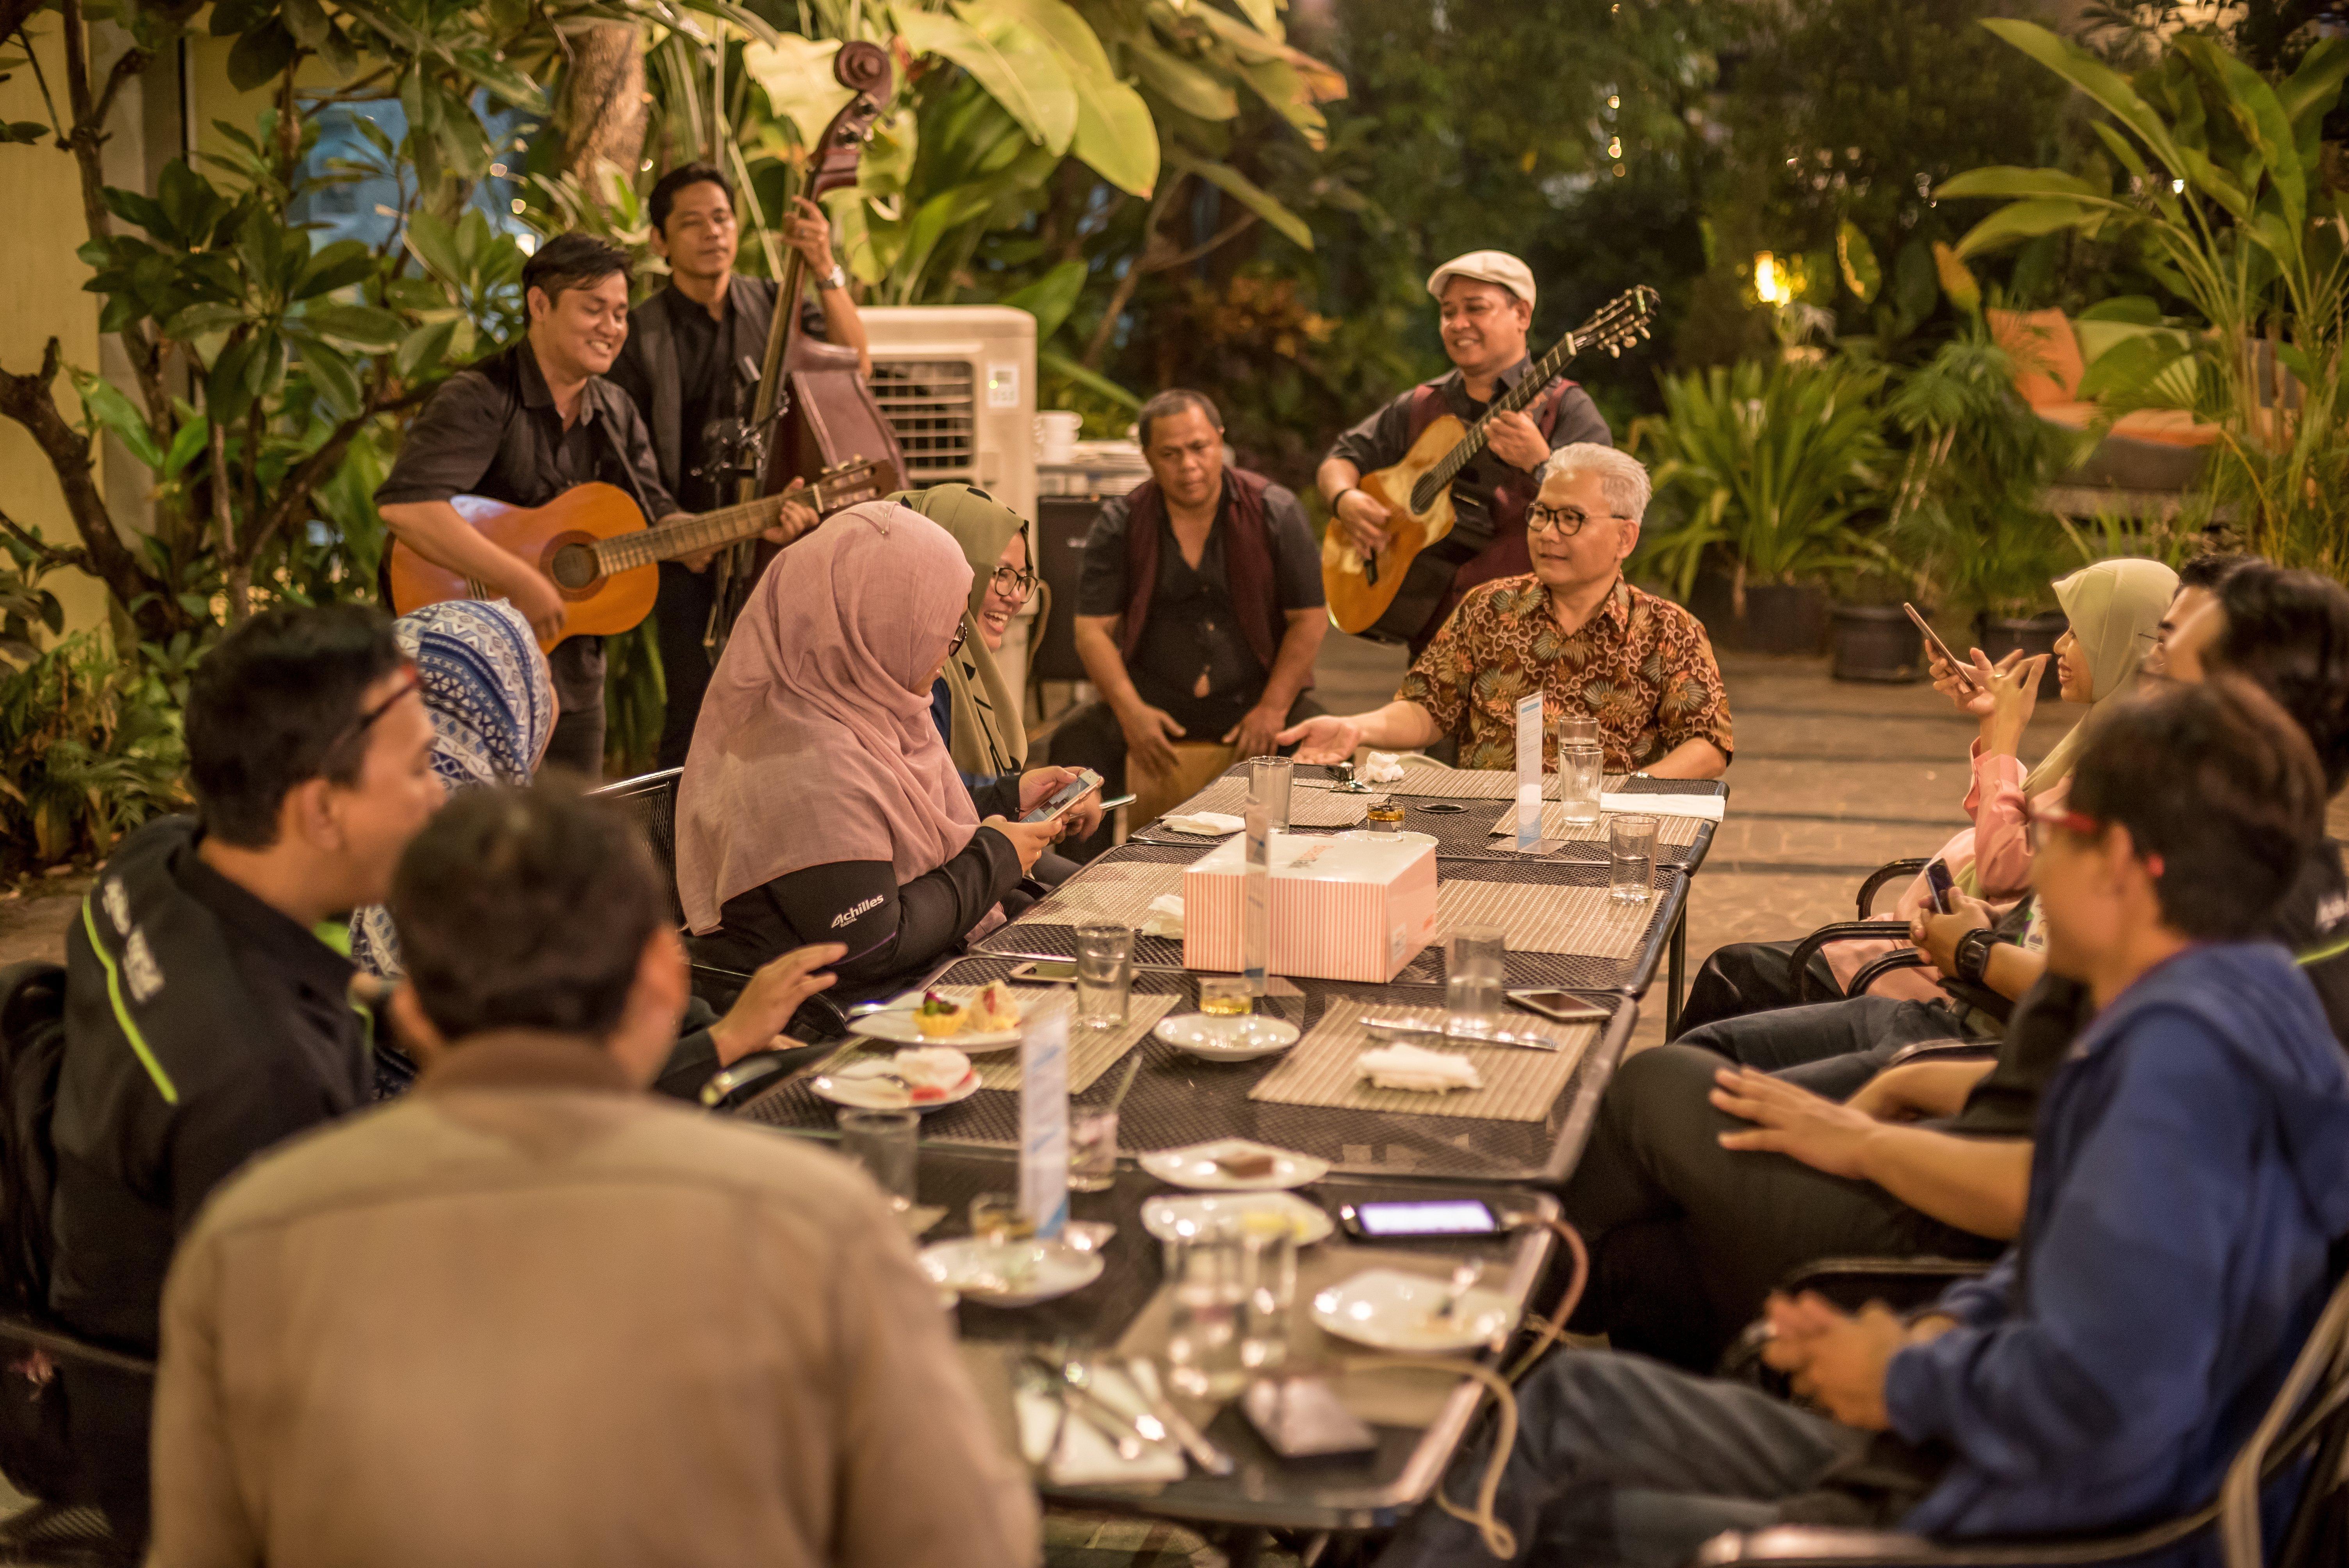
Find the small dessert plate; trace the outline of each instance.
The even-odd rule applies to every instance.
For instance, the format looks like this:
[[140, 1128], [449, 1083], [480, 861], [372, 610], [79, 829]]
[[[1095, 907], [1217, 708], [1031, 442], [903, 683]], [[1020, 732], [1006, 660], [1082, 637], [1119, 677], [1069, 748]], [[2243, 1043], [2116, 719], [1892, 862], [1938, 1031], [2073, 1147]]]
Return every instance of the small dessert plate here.
[[1449, 1315], [1438, 1316], [1449, 1291], [1445, 1279], [1388, 1269], [1372, 1269], [1319, 1293], [1312, 1300], [1312, 1319], [1326, 1332], [1376, 1348], [1403, 1352], [1447, 1352], [1472, 1349], [1495, 1340], [1516, 1324], [1520, 1313], [1505, 1296], [1488, 1289], [1472, 1288], [1464, 1294]]
[[1320, 1208], [1279, 1191], [1239, 1194], [1152, 1198], [1143, 1205], [1141, 1219], [1146, 1232], [1164, 1241], [1185, 1241], [1195, 1238], [1226, 1215], [1242, 1221], [1269, 1213], [1289, 1222], [1299, 1245], [1309, 1245], [1327, 1239], [1335, 1233], [1335, 1224]]
[[[1330, 1172], [1328, 1161], [1239, 1139], [1227, 1139], [1192, 1146], [1142, 1154], [1138, 1161], [1146, 1171], [1171, 1184], [1204, 1191], [1237, 1191], [1291, 1189], [1317, 1181]], [[1226, 1167], [1228, 1161], [1255, 1162], [1269, 1155], [1269, 1170], [1237, 1175]]]
[[925, 1113], [968, 1099], [978, 1092], [981, 1083], [975, 1068], [941, 1098], [934, 1099], [914, 1099], [897, 1081], [885, 1077], [837, 1073], [819, 1075], [809, 1081], [809, 1088], [819, 1097], [837, 1105], [867, 1109], [911, 1109]]
[[1250, 1060], [1287, 1049], [1300, 1037], [1298, 1026], [1280, 1019], [1257, 1015], [1219, 1016], [1191, 1014], [1162, 1019], [1152, 1031], [1158, 1039], [1205, 1059], [1227, 1062]]
[[1019, 1045], [1021, 1030], [967, 1031], [942, 1037], [925, 1036], [918, 1027], [915, 1007], [909, 1006], [868, 1014], [854, 1019], [848, 1026], [851, 1034], [904, 1046], [944, 1046], [967, 1052], [987, 1052]]
[[968, 1301], [1002, 1308], [1019, 1308], [1061, 1297], [1090, 1284], [1104, 1272], [1105, 1261], [1098, 1252], [1083, 1251], [1058, 1242], [1030, 1241], [1001, 1244], [968, 1238], [935, 1243], [918, 1253], [918, 1263], [931, 1282]]

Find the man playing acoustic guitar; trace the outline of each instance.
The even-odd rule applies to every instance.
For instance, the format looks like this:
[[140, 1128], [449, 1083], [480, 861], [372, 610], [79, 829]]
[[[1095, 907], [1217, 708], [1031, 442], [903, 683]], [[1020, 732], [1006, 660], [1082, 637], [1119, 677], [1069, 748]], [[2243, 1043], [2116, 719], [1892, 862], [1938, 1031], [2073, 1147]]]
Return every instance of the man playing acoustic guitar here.
[[[409, 430], [375, 500], [388, 531], [419, 557], [511, 601], [545, 638], [561, 633], [566, 610], [563, 592], [536, 566], [485, 538], [450, 502], [470, 494], [523, 507], [541, 507], [574, 487], [601, 479], [626, 491], [655, 525], [683, 517], [660, 478], [645, 423], [626, 394], [605, 378], [626, 337], [631, 269], [626, 252], [605, 241], [574, 232], [542, 246], [522, 271], [530, 328], [526, 339], [458, 374], [439, 387]], [[595, 779], [602, 771], [605, 657], [599, 637], [573, 634], [554, 647], [548, 659], [561, 711], [545, 758]], [[814, 522], [812, 511], [792, 504], [780, 524], [795, 534]]]
[[[1340, 436], [1318, 469], [1317, 483], [1331, 510], [1332, 522], [1361, 552], [1374, 552], [1389, 543], [1392, 513], [1377, 498], [1358, 488], [1364, 474], [1399, 464], [1429, 425], [1446, 413], [1472, 427], [1499, 394], [1515, 387], [1529, 369], [1527, 337], [1537, 293], [1533, 275], [1522, 260], [1499, 251], [1478, 251], [1450, 261], [1431, 274], [1427, 291], [1441, 304], [1442, 340], [1455, 370], [1404, 393]], [[1576, 443], [1610, 444], [1609, 428], [1587, 392], [1561, 377], [1545, 397], [1521, 411], [1497, 417], [1486, 449], [1454, 478], [1449, 490], [1458, 518], [1451, 533], [1428, 552], [1459, 563], [1449, 590], [1417, 627], [1387, 626], [1418, 655], [1471, 586], [1532, 570], [1523, 534], [1524, 510], [1535, 492], [1534, 472], [1555, 449]]]

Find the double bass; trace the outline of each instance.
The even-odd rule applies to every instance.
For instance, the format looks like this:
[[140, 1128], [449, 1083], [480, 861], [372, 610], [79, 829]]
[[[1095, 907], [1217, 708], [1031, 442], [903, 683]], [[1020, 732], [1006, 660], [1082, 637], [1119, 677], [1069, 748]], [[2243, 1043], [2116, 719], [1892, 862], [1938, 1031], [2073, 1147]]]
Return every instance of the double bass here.
[[[875, 468], [881, 494], [905, 488], [906, 465], [900, 444], [860, 369], [854, 349], [813, 339], [800, 328], [801, 304], [808, 271], [804, 256], [792, 249], [782, 274], [757, 389], [751, 428], [764, 438], [759, 478], [743, 481], [741, 500], [748, 501], [780, 493], [794, 480], [854, 465]], [[835, 79], [856, 95], [830, 120], [816, 143], [799, 194], [819, 203], [825, 194], [856, 185], [862, 150], [893, 91], [893, 66], [887, 49], [869, 41], [843, 42], [833, 65]], [[746, 571], [740, 548], [720, 560], [719, 624], [729, 629], [762, 571], [783, 547], [761, 541]]]

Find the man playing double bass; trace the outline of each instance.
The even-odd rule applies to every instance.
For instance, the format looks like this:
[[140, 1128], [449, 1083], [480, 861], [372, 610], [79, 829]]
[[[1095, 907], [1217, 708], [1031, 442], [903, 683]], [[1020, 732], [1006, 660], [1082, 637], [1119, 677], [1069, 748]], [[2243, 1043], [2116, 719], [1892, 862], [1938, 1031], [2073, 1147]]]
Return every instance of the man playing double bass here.
[[[776, 281], [735, 273], [740, 238], [731, 181], [713, 164], [692, 161], [671, 170], [657, 182], [648, 199], [652, 249], [669, 265], [669, 282], [631, 312], [629, 338], [610, 373], [647, 421], [663, 483], [691, 512], [707, 511], [735, 500], [731, 473], [743, 428], [749, 424], [780, 287]], [[657, 766], [681, 767], [713, 666], [715, 650], [709, 644], [716, 587], [709, 553], [662, 562], [655, 613], [667, 697]], [[820, 307], [802, 310], [801, 331], [857, 350], [863, 373], [872, 366], [864, 327], [832, 250], [829, 226], [820, 207], [802, 198], [783, 229], [816, 282]], [[782, 543], [792, 531], [778, 529], [768, 537]]]
[[[1340, 437], [1316, 475], [1335, 526], [1366, 556], [1388, 544], [1391, 516], [1385, 505], [1358, 487], [1363, 475], [1399, 463], [1427, 427], [1446, 413], [1471, 426], [1500, 393], [1514, 387], [1530, 368], [1526, 340], [1537, 293], [1532, 273], [1517, 257], [1490, 250], [1469, 253], [1441, 266], [1428, 278], [1427, 290], [1440, 304], [1442, 340], [1454, 370], [1401, 395]], [[1428, 552], [1458, 563], [1448, 593], [1421, 625], [1407, 632], [1413, 656], [1423, 652], [1469, 587], [1532, 571], [1523, 523], [1525, 510], [1538, 488], [1534, 475], [1553, 450], [1574, 443], [1612, 444], [1609, 427], [1587, 392], [1561, 377], [1534, 405], [1495, 418], [1487, 448], [1454, 480], [1449, 489], [1457, 519], [1452, 532]]]

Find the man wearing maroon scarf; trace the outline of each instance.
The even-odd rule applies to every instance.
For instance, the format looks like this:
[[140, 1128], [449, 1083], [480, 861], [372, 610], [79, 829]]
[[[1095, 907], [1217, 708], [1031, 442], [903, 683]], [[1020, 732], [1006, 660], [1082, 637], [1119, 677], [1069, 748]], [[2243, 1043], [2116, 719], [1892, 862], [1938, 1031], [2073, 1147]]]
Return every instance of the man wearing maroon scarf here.
[[[1136, 432], [1153, 477], [1125, 497], [1106, 501], [1089, 536], [1074, 624], [1078, 649], [1101, 699], [1074, 712], [1053, 731], [1050, 759], [1057, 765], [1092, 768], [1107, 779], [1107, 795], [1123, 792], [1127, 760], [1144, 772], [1165, 774], [1175, 769], [1175, 741], [1222, 743], [1239, 759], [1274, 752], [1278, 732], [1321, 711], [1307, 695], [1326, 624], [1317, 544], [1296, 495], [1262, 476], [1225, 464], [1222, 420], [1212, 404], [1196, 392], [1176, 389], [1158, 394], [1141, 410]], [[1070, 852], [1085, 859], [1106, 844], [1104, 834]]]

